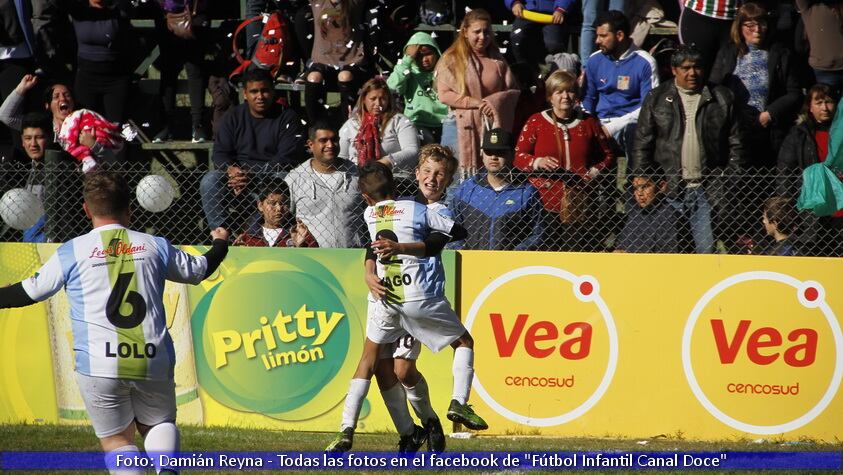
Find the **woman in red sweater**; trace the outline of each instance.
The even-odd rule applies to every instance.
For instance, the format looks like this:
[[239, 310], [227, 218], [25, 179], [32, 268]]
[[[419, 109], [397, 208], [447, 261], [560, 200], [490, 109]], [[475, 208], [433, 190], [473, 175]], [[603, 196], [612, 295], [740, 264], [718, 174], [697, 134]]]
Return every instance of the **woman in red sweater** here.
[[607, 137], [598, 119], [584, 113], [578, 107], [577, 77], [566, 71], [559, 70], [550, 75], [546, 81], [546, 94], [552, 108], [535, 114], [528, 119], [516, 144], [515, 167], [530, 174], [528, 179], [538, 189], [547, 214], [546, 241], [550, 250], [590, 250], [583, 237], [568, 234], [586, 232], [587, 210], [589, 203], [590, 182], [604, 169], [612, 165], [615, 157]]

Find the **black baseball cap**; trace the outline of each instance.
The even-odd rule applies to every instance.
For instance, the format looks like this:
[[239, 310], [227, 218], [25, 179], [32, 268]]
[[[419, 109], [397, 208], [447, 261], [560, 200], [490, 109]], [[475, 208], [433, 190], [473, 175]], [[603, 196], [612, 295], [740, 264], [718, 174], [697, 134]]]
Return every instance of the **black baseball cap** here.
[[514, 151], [514, 138], [513, 134], [506, 130], [501, 128], [495, 128], [485, 132], [483, 138], [481, 149], [485, 151], [494, 152], [506, 151], [510, 152]]

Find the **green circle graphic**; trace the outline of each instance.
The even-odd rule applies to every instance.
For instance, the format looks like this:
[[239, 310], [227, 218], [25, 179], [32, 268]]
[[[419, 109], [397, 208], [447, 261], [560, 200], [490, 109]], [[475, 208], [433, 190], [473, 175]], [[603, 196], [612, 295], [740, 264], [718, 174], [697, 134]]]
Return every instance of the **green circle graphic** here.
[[319, 393], [334, 380], [344, 363], [350, 348], [352, 331], [348, 312], [353, 311], [338, 286], [325, 284], [336, 280], [293, 269], [273, 270], [267, 265], [258, 272], [243, 272], [228, 277], [204, 296], [193, 313], [192, 322], [197, 370], [201, 386], [217, 401], [233, 409], [260, 413], [285, 420], [303, 420], [325, 413], [339, 402], [331, 395], [319, 398]]

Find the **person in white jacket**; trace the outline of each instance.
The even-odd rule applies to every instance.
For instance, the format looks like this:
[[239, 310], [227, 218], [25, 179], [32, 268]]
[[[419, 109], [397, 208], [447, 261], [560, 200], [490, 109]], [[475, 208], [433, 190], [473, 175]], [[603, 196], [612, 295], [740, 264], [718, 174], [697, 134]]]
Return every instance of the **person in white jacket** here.
[[340, 148], [339, 157], [349, 160], [360, 167], [372, 161], [378, 161], [390, 167], [397, 180], [401, 196], [414, 194], [417, 190], [403, 186], [414, 184], [414, 172], [417, 161], [419, 142], [417, 129], [407, 117], [397, 112], [388, 87], [384, 79], [375, 77], [364, 84], [352, 115], [340, 129]]

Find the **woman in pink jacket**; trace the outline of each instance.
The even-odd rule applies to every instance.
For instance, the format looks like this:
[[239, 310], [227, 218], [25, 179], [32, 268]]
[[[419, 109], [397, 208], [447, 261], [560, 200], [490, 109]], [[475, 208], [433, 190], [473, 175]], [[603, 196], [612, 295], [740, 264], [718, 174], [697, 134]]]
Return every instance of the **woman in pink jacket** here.
[[436, 86], [440, 101], [451, 109], [443, 124], [442, 144], [452, 147], [460, 163], [460, 180], [454, 180], [455, 184], [476, 172], [482, 165], [480, 158], [480, 141], [484, 127], [492, 128], [499, 127], [511, 130], [515, 107], [520, 93], [514, 76], [495, 43], [489, 14], [485, 10], [475, 9], [466, 14], [461, 24], [459, 32], [453, 43], [444, 53], [436, 68]]

